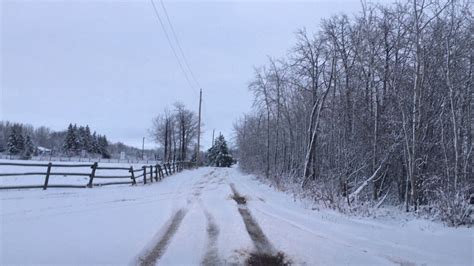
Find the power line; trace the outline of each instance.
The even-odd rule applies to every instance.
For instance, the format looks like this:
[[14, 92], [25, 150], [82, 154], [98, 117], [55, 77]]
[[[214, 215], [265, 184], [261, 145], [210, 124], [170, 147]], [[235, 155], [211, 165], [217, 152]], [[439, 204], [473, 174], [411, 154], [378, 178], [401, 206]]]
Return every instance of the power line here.
[[196, 91], [189, 78], [187, 73], [184, 68], [180, 60], [172, 43], [169, 35], [160, 16], [158, 11], [154, 2], [154, 0], [150, 0], [152, 4], [155, 14], [165, 34], [167, 40], [177, 61], [180, 68], [183, 73], [188, 84], [193, 90], [195, 93]]
[[201, 87], [194, 74], [191, 68], [185, 55], [178, 39], [172, 23], [170, 19], [166, 8], [164, 4], [163, 0], [160, 0], [161, 5], [164, 11], [166, 18], [171, 30], [171, 32], [177, 45], [184, 62], [184, 63], [189, 71], [193, 80], [199, 88], [200, 87]]

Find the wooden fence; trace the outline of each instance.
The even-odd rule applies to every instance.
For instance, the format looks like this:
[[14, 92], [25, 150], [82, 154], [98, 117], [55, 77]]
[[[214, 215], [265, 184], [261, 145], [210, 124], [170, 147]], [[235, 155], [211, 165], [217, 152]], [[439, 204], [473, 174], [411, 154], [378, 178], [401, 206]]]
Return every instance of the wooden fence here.
[[[45, 172], [31, 172], [3, 173], [0, 171], [0, 177], [17, 176], [44, 176], [44, 181], [43, 185], [28, 185], [6, 186], [0, 185], [0, 190], [5, 189], [17, 189], [40, 188], [44, 190], [48, 188], [91, 188], [95, 186], [100, 186], [126, 184], [137, 185], [137, 183], [141, 183], [145, 184], [149, 183], [157, 182], [168, 176], [186, 169], [190, 168], [194, 165], [189, 162], [176, 162], [152, 165], [144, 165], [140, 168], [134, 169], [133, 166], [127, 167], [120, 167], [100, 166], [98, 162], [91, 164], [59, 164], [50, 162], [46, 164], [36, 163], [8, 163], [0, 162], [0, 170], [3, 166], [24, 167], [45, 167]], [[83, 176], [89, 179], [88, 184], [80, 185], [73, 184], [59, 185], [49, 184], [49, 180], [51, 176]], [[87, 172], [71, 172], [51, 171], [57, 168], [88, 168]], [[100, 175], [100, 170], [117, 171], [117, 175]], [[121, 180], [94, 184], [94, 179], [100, 179]]]
[[[28, 160], [35, 161], [40, 161], [45, 162], [54, 161], [67, 163], [72, 162], [78, 162], [91, 163], [95, 162], [102, 163], [110, 163], [133, 164], [144, 164], [144, 165], [157, 163], [162, 162], [151, 158], [147, 159], [133, 158], [127, 158], [123, 159], [117, 158], [111, 158], [107, 159], [99, 157], [84, 157], [74, 156], [66, 157], [68, 156], [46, 155], [40, 155], [34, 156]], [[19, 155], [12, 155], [0, 153], [0, 159], [7, 160], [25, 160]]]

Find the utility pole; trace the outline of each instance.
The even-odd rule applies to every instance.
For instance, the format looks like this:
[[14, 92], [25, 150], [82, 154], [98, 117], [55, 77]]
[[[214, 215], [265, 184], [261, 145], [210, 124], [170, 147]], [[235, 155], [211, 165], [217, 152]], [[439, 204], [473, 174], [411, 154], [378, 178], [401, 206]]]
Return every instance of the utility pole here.
[[215, 134], [215, 129], [213, 129], [212, 140], [212, 146], [214, 146]]
[[141, 155], [142, 159], [141, 157], [142, 161], [144, 158], [144, 147], [145, 137], [143, 137], [142, 146], [142, 157]]
[[202, 89], [200, 89], [199, 107], [198, 125], [198, 133], [197, 148], [196, 153], [197, 151], [196, 158], [196, 166], [199, 166], [200, 164], [200, 148], [201, 122], [201, 116], [202, 98]]

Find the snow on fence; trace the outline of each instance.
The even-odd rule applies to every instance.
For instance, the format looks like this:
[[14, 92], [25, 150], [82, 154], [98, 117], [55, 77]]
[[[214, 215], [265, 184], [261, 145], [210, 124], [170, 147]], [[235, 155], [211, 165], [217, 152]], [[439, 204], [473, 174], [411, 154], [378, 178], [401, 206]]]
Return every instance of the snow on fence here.
[[[133, 166], [127, 167], [119, 167], [103, 166], [96, 162], [89, 164], [60, 164], [50, 162], [46, 164], [40, 163], [27, 163], [5, 162], [0, 162], [0, 168], [14, 169], [18, 168], [22, 171], [26, 168], [33, 169], [31, 172], [20, 172], [4, 173], [0, 170], [0, 178], [7, 177], [44, 176], [44, 182], [40, 185], [23, 184], [5, 185], [2, 181], [0, 184], [0, 190], [7, 189], [18, 189], [41, 188], [45, 190], [49, 188], [91, 188], [95, 186], [100, 186], [124, 184], [136, 185], [138, 182], [146, 184], [160, 181], [165, 177], [188, 168], [192, 167], [192, 163], [188, 162], [175, 162], [152, 165], [144, 165], [139, 168], [134, 169]], [[82, 180], [75, 180], [76, 184], [51, 184], [49, 179], [55, 176], [70, 176], [88, 178], [88, 184], [78, 184]], [[96, 179], [115, 180], [115, 181], [93, 183]], [[79, 169], [74, 172], [64, 170], [58, 171], [52, 171], [58, 169]], [[37, 171], [38, 168], [43, 168], [44, 172]], [[116, 181], [121, 179], [129, 181]]]

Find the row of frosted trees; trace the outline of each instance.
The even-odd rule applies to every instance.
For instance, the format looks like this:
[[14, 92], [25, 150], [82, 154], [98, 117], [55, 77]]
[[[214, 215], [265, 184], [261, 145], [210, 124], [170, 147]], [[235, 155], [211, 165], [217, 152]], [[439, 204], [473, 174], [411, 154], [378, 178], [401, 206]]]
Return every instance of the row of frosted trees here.
[[91, 130], [87, 124], [86, 127], [69, 124], [64, 141], [63, 150], [67, 155], [72, 156], [78, 155], [82, 153], [82, 151], [86, 152], [90, 154], [96, 154], [100, 155], [104, 158], [110, 158], [111, 156], [108, 150], [108, 141], [105, 135], [97, 135], [95, 131], [91, 135]]
[[[473, 187], [474, 180], [473, 173], [472, 140], [474, 123], [472, 78], [474, 26], [470, 3], [466, 1], [423, 1], [414, 0], [396, 3], [390, 6], [364, 5], [361, 13], [351, 17], [340, 15], [323, 20], [313, 35], [302, 29], [297, 33], [296, 42], [284, 59], [269, 59], [269, 63], [257, 69], [249, 87], [255, 96], [255, 110], [238, 121], [235, 126], [241, 167], [247, 171], [260, 173], [278, 182], [285, 181], [298, 182], [303, 190], [330, 205], [353, 204], [367, 201], [378, 205], [388, 202], [403, 204], [407, 210], [416, 210], [421, 206], [435, 206], [451, 209], [465, 201], [465, 197]], [[448, 202], [449, 206], [440, 206], [441, 202]]]

